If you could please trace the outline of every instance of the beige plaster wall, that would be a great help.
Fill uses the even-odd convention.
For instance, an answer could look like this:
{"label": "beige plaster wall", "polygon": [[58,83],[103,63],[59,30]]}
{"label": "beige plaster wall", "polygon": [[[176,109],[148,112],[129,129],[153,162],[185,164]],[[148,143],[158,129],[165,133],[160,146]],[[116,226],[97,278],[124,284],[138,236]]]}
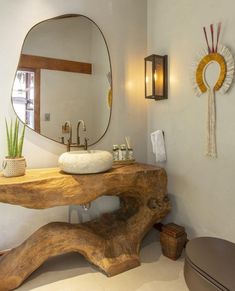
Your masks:
{"label": "beige plaster wall", "polygon": [[[205,45],[202,26],[222,21],[223,26],[221,38],[222,43],[228,46],[235,56],[235,20],[234,16],[235,4],[233,0],[220,1],[216,0],[199,0],[195,1],[189,0],[148,0],[148,53],[169,54],[169,74],[170,78],[169,93],[169,99],[160,102],[148,101],[148,134],[157,129],[164,129],[166,138],[167,161],[164,165],[168,173],[169,181],[168,188],[173,205],[173,210],[168,220],[185,225],[190,237],[201,235],[210,236],[216,236],[235,241],[235,187],[234,183],[235,163],[235,85],[228,94],[222,96],[217,94],[216,98],[217,108],[217,133],[218,159],[213,160],[204,156],[205,133],[206,125],[207,94],[198,98],[194,94],[190,77],[192,64],[198,51]],[[150,142],[148,142],[148,161],[154,164],[154,157],[151,149]]]}

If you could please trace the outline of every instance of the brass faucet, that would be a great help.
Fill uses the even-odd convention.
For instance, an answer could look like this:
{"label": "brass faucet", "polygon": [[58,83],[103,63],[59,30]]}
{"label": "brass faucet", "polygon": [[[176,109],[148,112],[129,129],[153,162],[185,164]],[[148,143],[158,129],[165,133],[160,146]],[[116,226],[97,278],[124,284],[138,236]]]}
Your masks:
{"label": "brass faucet", "polygon": [[69,138],[66,145],[67,147],[67,149],[68,153],[71,149],[71,147],[84,148],[84,150],[87,150],[88,146],[88,138],[85,137],[84,142],[84,144],[81,144],[80,141],[79,128],[80,130],[80,124],[82,124],[82,127],[83,131],[86,131],[86,127],[84,122],[83,120],[79,120],[77,126],[77,143],[73,143],[72,140],[72,126],[70,122],[68,121],[66,121],[63,127],[63,128],[65,131],[69,129]]}
{"label": "brass faucet", "polygon": [[88,141],[89,139],[85,137],[84,142],[84,150],[88,150]]}
{"label": "brass faucet", "polygon": [[83,128],[82,126],[84,133],[86,130],[85,122],[83,120],[79,120],[77,124],[77,145],[80,145],[80,135],[79,134],[80,124],[82,124]]}
{"label": "brass faucet", "polygon": [[[69,133],[69,138],[67,142],[67,151],[70,151],[70,147],[72,143],[72,126],[70,121],[66,121],[64,125],[62,127],[62,133]],[[62,140],[63,142],[64,144],[64,139]]]}

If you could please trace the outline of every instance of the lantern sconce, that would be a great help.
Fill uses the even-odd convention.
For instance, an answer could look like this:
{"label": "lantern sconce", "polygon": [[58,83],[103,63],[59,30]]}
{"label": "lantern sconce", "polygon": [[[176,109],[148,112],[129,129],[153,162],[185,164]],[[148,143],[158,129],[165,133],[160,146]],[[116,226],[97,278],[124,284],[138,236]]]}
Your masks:
{"label": "lantern sconce", "polygon": [[166,55],[162,56],[156,55],[153,54],[145,58],[145,98],[150,99],[160,100],[167,99],[168,97],[168,74],[167,70],[168,56]]}

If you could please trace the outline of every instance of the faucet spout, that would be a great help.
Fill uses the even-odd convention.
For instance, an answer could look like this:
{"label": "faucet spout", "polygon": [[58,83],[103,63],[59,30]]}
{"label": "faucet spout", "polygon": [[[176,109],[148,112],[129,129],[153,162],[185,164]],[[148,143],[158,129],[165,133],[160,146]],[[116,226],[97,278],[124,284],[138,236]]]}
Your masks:
{"label": "faucet spout", "polygon": [[88,140],[90,139],[86,138],[85,137],[84,144],[84,150],[88,150]]}
{"label": "faucet spout", "polygon": [[85,133],[86,129],[86,126],[84,121],[83,120],[79,120],[77,124],[77,145],[80,145],[80,126],[82,123],[82,128]]}

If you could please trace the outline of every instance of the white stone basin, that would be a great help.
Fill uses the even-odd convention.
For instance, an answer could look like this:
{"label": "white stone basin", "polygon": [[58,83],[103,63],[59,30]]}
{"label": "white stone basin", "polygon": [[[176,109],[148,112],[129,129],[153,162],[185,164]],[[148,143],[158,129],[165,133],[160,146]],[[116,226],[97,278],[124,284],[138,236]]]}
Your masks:
{"label": "white stone basin", "polygon": [[76,174],[88,174],[95,173],[104,172],[108,170],[112,167],[113,161],[113,157],[111,153],[107,151],[95,150],[83,150],[79,151],[74,151],[63,153],[59,158],[59,165],[60,169],[67,173]]}

